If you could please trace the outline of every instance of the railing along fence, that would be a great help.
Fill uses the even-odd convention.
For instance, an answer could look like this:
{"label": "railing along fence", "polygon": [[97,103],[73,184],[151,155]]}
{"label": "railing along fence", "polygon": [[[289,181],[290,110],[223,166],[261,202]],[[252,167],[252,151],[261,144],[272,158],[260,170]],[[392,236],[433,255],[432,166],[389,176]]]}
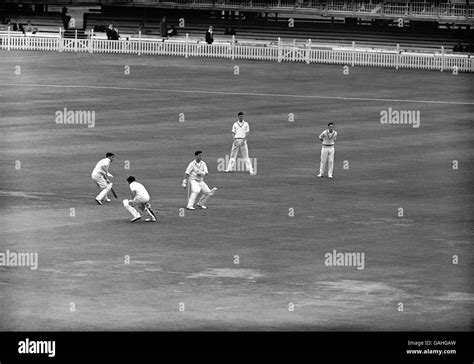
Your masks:
{"label": "railing along fence", "polygon": [[236,43],[234,36],[231,42],[223,43],[217,42],[211,45],[201,41],[190,40],[188,35],[180,40],[144,39],[140,37],[117,40],[98,39],[92,36],[88,39],[80,39],[57,37],[31,37],[9,33],[0,32],[0,50],[9,51],[44,51],[106,53],[169,56],[218,58],[286,62],[319,63],[358,66],[368,66],[445,71],[474,72],[474,57],[470,54],[454,54],[445,52],[442,46],[440,52],[427,53],[402,51],[398,45],[392,49],[378,49],[357,47],[354,41],[351,46],[332,46],[312,44],[310,39],[305,43],[283,43],[279,37],[278,42],[267,44],[244,44]]}

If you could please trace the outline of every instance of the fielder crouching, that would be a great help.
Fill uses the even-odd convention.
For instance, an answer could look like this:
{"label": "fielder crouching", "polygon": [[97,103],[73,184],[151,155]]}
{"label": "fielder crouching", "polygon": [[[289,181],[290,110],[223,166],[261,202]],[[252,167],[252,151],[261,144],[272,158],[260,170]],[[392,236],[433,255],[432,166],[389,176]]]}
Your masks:
{"label": "fielder crouching", "polygon": [[126,200],[128,199],[123,200],[124,207],[131,213],[133,217],[131,222],[134,222],[142,218],[140,214],[135,207],[136,207],[149,216],[146,220],[148,222],[157,222],[156,216],[151,209],[150,200],[150,196],[145,187],[140,183],[136,182],[135,177],[131,176],[126,179],[132,192],[132,200]]}
{"label": "fielder crouching", "polygon": [[[202,209],[207,209],[205,204],[209,197],[213,195],[217,189],[216,187],[209,189],[208,185],[204,182],[203,177],[208,176],[208,169],[206,163],[202,159],[202,151],[196,151],[194,160],[190,162],[185,172],[185,177],[182,183],[183,188],[188,188],[188,197],[187,210],[195,210],[194,203],[200,192],[204,192],[196,205]],[[189,195],[189,188],[191,193]]]}

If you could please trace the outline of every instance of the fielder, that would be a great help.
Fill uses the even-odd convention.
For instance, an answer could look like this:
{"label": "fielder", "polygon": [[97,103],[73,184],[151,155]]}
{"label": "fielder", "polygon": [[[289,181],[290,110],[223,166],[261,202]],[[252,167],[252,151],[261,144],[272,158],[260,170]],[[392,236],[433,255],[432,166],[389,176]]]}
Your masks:
{"label": "fielder", "polygon": [[236,163],[236,159],[239,151],[240,150],[248,171],[250,174],[254,174],[254,172],[249,158],[248,151],[247,139],[250,133],[249,125],[243,118],[244,113],[239,111],[238,116],[238,121],[234,122],[233,126],[231,131],[233,135],[233,145],[232,145],[229,163],[225,171],[227,173],[231,171]]}
{"label": "fielder", "polygon": [[131,213],[133,217],[131,223],[141,219],[141,214],[136,210],[135,206],[145,213],[150,217],[145,220],[148,222],[157,222],[156,216],[151,209],[150,200],[150,196],[145,187],[140,183],[136,181],[135,177],[131,176],[126,179],[132,192],[132,200],[126,200],[128,199],[123,200],[124,207]]}
{"label": "fielder", "polygon": [[334,123],[330,122],[328,125],[328,129],[325,130],[318,136],[322,143],[321,155],[320,170],[319,174],[317,176],[318,178],[322,178],[326,167],[326,163],[328,163],[328,178],[332,179],[333,177],[334,156],[335,150],[334,146],[337,135],[337,133],[334,129]]}
{"label": "fielder", "polygon": [[[217,191],[216,187],[209,189],[208,185],[204,182],[203,177],[208,176],[208,169],[206,163],[202,159],[202,151],[196,151],[194,160],[190,162],[185,172],[185,177],[182,183],[183,188],[188,188],[188,197],[187,210],[195,210],[194,203],[199,193],[202,191],[203,193],[196,206],[203,209],[208,209],[205,205],[206,201]],[[189,196],[189,188],[191,192]]]}
{"label": "fielder", "polygon": [[95,201],[100,205],[102,205],[104,200],[107,202],[111,202],[107,195],[113,185],[109,180],[109,178],[114,177],[108,171],[110,164],[114,158],[114,153],[108,152],[105,158],[99,161],[92,172],[91,176],[94,181],[101,190],[101,192],[96,196]]}

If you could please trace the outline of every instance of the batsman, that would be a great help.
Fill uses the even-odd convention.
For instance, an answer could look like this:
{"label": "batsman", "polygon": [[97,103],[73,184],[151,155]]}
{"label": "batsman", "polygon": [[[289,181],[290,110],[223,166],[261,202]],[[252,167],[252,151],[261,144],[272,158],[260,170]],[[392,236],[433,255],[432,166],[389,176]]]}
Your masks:
{"label": "batsman", "polygon": [[250,160],[248,150],[247,139],[250,133],[250,128],[248,123],[244,119],[244,113],[239,111],[238,116],[238,120],[234,123],[231,131],[233,135],[233,143],[229,163],[225,171],[227,173],[233,170],[236,163],[236,158],[240,149],[247,169],[250,174],[254,174],[254,172]]}
{"label": "batsman", "polygon": [[145,221],[148,222],[157,222],[156,214],[152,211],[150,203],[150,196],[148,192],[145,187],[141,183],[137,182],[134,176],[129,176],[127,179],[130,189],[132,193],[132,200],[124,199],[123,204],[127,211],[131,213],[133,217],[131,223],[141,219],[141,215],[137,210],[137,208],[149,216]]}
{"label": "batsman", "polygon": [[114,177],[109,172],[109,167],[114,158],[114,153],[108,152],[105,158],[99,161],[92,172],[91,176],[96,185],[101,189],[100,193],[96,196],[95,201],[100,205],[102,205],[104,201],[108,202],[112,201],[108,198],[108,192],[112,190],[113,185],[109,180],[109,178]]}

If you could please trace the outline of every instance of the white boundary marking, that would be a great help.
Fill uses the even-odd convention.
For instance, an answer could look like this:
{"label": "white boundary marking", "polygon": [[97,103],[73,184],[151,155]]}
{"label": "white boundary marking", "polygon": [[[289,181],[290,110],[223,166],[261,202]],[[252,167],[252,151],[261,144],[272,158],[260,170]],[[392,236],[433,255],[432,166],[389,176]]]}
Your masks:
{"label": "white boundary marking", "polygon": [[133,91],[156,92],[181,93],[202,94],[211,94],[235,96],[250,96],[273,97],[298,98],[305,99],[329,99],[338,100],[361,101],[399,102],[437,104],[462,105],[474,105],[474,102],[445,101],[435,100],[420,100],[398,99],[374,98],[349,97],[339,96],[304,95],[279,94],[267,93],[238,92],[224,91],[187,90],[167,89],[142,88],[113,86],[98,86],[76,85],[62,85],[40,84],[22,84],[0,83],[0,86],[27,87],[39,87],[62,88],[75,88],[96,89]]}

